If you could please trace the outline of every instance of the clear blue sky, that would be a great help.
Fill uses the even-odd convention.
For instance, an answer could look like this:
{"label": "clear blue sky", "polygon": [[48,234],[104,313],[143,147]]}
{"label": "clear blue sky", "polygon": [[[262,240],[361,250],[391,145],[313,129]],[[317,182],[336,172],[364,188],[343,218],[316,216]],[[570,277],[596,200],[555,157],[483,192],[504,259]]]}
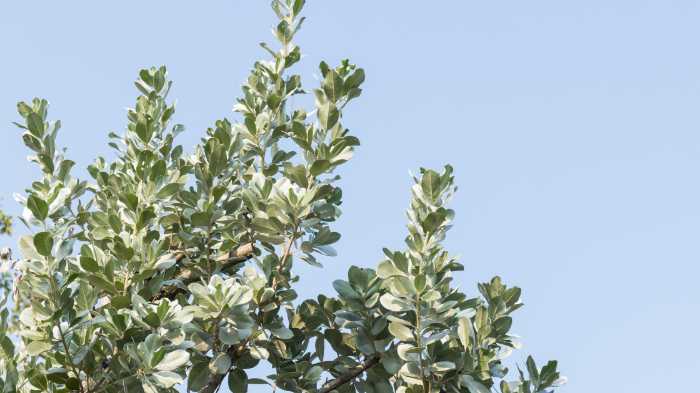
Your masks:
{"label": "clear blue sky", "polygon": [[[404,210],[408,202],[409,169],[452,163],[461,189],[454,202],[457,221],[446,243],[467,267],[456,281],[467,292],[475,294],[475,283],[499,273],[507,282],[523,287],[526,306],[517,315],[513,330],[524,337],[525,349],[538,359],[557,358],[570,381],[562,393],[691,391],[700,370],[698,327],[700,320],[699,252],[700,234],[700,2],[676,0],[498,1],[307,1],[307,22],[297,39],[306,55],[300,70],[310,86],[315,67],[322,58],[334,63],[347,56],[367,70],[365,93],[347,113],[346,122],[364,143],[344,172],[345,201],[339,257],[326,261],[326,270],[303,269],[301,292],[307,296],[319,289],[331,293],[331,280],[342,276],[350,264],[373,266],[381,257],[381,247],[401,248],[404,235]],[[179,141],[189,149],[214,120],[228,115],[253,60],[264,54],[256,43],[269,39],[273,16],[265,1],[222,1],[188,2],[123,0],[108,2],[3,1],[0,5],[0,131],[1,207],[14,214],[20,212],[10,193],[23,190],[37,173],[25,162],[26,152],[11,121],[16,120],[15,101],[41,95],[50,100],[52,117],[64,120],[60,142],[71,147],[68,154],[84,168],[96,153],[107,155],[106,132],[123,130],[126,110],[136,96],[132,83],[139,67],[166,63],[176,84],[172,96],[178,99],[177,120],[189,128]]]}

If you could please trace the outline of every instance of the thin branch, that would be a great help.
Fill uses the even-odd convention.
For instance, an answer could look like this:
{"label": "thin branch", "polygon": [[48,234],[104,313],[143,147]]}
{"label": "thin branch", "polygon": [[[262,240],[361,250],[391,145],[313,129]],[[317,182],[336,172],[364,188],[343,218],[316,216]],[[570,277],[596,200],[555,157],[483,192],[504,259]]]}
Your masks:
{"label": "thin branch", "polygon": [[69,347],[65,339],[65,336],[61,328],[59,319],[57,326],[59,333],[61,342],[64,348],[68,362],[72,370],[76,377],[80,382],[79,387],[79,391],[82,392],[84,391],[82,383],[80,380],[80,374],[76,368],[74,364],[71,356],[69,351]]}
{"label": "thin branch", "polygon": [[[220,255],[215,260],[216,263],[221,264],[221,270],[225,270],[238,264],[246,261],[252,258],[255,249],[253,243],[247,243],[235,249]],[[177,294],[183,290],[179,286],[174,285],[164,287],[156,294],[151,297],[150,301],[155,301],[163,298],[174,299]],[[185,286],[193,282],[197,281],[198,277],[194,269],[189,268],[185,268],[176,275],[175,279],[180,280]],[[177,255],[176,260],[178,264],[185,257],[185,253]]]}
{"label": "thin branch", "polygon": [[[200,393],[212,393],[217,392],[226,374],[217,374],[212,375],[212,376],[209,382],[204,389],[200,390]],[[247,342],[245,341],[237,346],[230,346],[227,352],[233,363],[239,358],[245,348]]]}
{"label": "thin branch", "polygon": [[376,355],[368,359],[363,362],[360,367],[351,371],[346,374],[339,377],[334,380],[327,383],[322,386],[318,393],[329,393],[334,390],[343,385],[351,381],[369,369],[377,365],[380,361],[380,355]]}
{"label": "thin branch", "polygon": [[296,225],[293,230],[292,235],[289,240],[283,252],[282,258],[281,258],[276,270],[278,275],[273,278],[271,288],[272,286],[272,290],[276,292],[279,282],[276,277],[281,275],[285,266],[287,260],[291,254],[291,248],[296,240],[296,233],[298,230],[298,225]]}

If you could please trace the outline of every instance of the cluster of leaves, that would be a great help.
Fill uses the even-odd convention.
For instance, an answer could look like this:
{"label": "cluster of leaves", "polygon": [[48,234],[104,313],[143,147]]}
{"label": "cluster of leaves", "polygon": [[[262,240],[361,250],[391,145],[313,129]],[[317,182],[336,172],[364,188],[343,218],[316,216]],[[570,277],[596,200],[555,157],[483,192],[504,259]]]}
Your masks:
{"label": "cluster of leaves", "polygon": [[0,235],[7,235],[11,234],[12,230],[12,220],[11,216],[8,215],[2,211],[0,211]]}
{"label": "cluster of leaves", "polygon": [[[0,309],[5,307],[10,295],[12,287],[12,256],[11,249],[7,247],[2,247],[0,250]],[[12,235],[12,220],[11,216],[6,215],[3,211],[0,211],[0,235]],[[6,319],[9,315],[9,312],[6,316]]]}
{"label": "cluster of leaves", "polygon": [[[497,278],[479,286],[482,296],[470,298],[451,286],[452,273],[463,267],[440,246],[454,213],[445,206],[455,190],[450,166],[443,173],[422,169],[413,186],[405,251],[388,251],[376,270],[351,266],[347,280],[333,282],[339,296],[297,300],[294,261],[320,266],[318,257],[336,255],[332,246],[341,236],[331,228],[341,213],[342,194],[336,170],[350,159],[359,142],[343,124],[343,111],[348,102],[360,95],[365,72],[346,60],[336,67],[320,63],[321,85],[313,91],[316,107],[310,112],[289,106],[289,97],[305,93],[299,76],[287,72],[302,56],[293,39],[302,24],[303,0],[276,0],[271,4],[280,21],[273,30],[280,48],[261,44],[273,58],[255,63],[234,110],[241,115],[240,123],[223,118],[210,128],[189,157],[174,140],[185,127],[170,124],[176,107],[167,100],[171,85],[165,67],[141,70],[136,84],[139,94],[123,135],[109,134],[117,158],[112,163],[99,156],[88,169],[91,181],[80,181],[70,174],[74,163],[55,147],[60,123],[47,121],[47,101],[39,99],[18,105],[23,139],[43,175],[17,200],[25,207],[21,220],[34,234],[20,237],[21,258],[13,266],[16,277],[13,303],[21,312],[14,316],[5,297],[0,318],[0,392],[174,392],[177,385],[185,382],[189,391],[216,392],[226,379],[232,392],[244,393],[250,384],[265,383],[291,392],[434,393],[447,391],[481,393],[497,387],[504,393],[546,391],[558,381],[555,361],[539,369],[530,359],[517,381],[506,382],[503,360],[516,344],[510,331],[512,312],[519,308],[520,289],[507,287]],[[276,371],[264,379],[247,376],[261,361]]]}

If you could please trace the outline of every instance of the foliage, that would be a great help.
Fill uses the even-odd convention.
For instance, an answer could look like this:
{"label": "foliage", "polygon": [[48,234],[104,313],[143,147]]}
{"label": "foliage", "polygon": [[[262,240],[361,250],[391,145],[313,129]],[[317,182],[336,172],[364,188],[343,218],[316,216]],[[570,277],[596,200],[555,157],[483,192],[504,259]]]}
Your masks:
{"label": "foliage", "polygon": [[[0,300],[0,308],[4,307],[9,297],[12,290],[12,252],[10,248],[6,247],[0,247],[0,296],[2,300]],[[0,210],[0,235],[12,235],[12,217]]]}
{"label": "foliage", "polygon": [[[292,96],[304,93],[300,76],[287,72],[302,56],[292,40],[302,23],[303,0],[276,0],[271,4],[280,21],[273,31],[280,45],[277,50],[262,44],[273,58],[256,62],[234,109],[242,121],[217,120],[188,157],[174,139],[185,127],[171,123],[176,108],[167,98],[172,85],[164,67],[140,70],[136,86],[140,94],[127,115],[127,127],[122,135],[109,134],[117,157],[112,163],[99,156],[89,168],[90,182],[72,176],[73,163],[55,143],[61,122],[47,120],[48,103],[41,99],[18,103],[23,140],[43,174],[19,200],[25,208],[21,219],[34,233],[20,238],[21,259],[17,260],[14,304],[21,313],[11,313],[6,295],[0,321],[2,392],[166,392],[185,382],[190,390],[213,393],[225,382],[236,393],[246,392],[249,384],[265,383],[292,392],[418,393],[423,392],[543,392],[559,383],[555,361],[538,368],[530,357],[518,380],[506,383],[503,360],[517,344],[510,333],[511,313],[520,307],[520,289],[504,285],[498,277],[479,285],[480,297],[469,297],[450,285],[453,272],[464,269],[441,245],[455,213],[446,206],[455,189],[451,166],[439,172],[423,168],[415,179],[408,216],[407,250],[387,251],[376,270],[351,266],[347,279],[333,282],[339,296],[300,300],[295,291],[294,263],[302,261],[319,267],[318,255],[335,256],[333,245],[341,236],[332,229],[341,212],[342,192],[335,172],[350,159],[359,141],[343,124],[343,108],[360,94],[365,72],[346,60],[336,67],[320,63],[321,85],[313,90],[315,108],[310,112],[289,105]],[[276,372],[262,379],[248,375],[259,362],[267,362]]]}
{"label": "foliage", "polygon": [[0,211],[0,235],[8,235],[12,233],[12,221],[11,217],[6,214],[2,211]]}

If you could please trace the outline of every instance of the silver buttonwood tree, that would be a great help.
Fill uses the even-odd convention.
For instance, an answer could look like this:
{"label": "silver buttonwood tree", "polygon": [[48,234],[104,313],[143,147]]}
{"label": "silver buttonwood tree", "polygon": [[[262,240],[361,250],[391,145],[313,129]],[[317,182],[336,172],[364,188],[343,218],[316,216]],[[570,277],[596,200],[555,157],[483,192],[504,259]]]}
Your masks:
{"label": "silver buttonwood tree", "polygon": [[[25,208],[21,220],[33,233],[19,238],[20,259],[13,261],[14,289],[4,289],[0,326],[0,372],[2,392],[173,392],[184,383],[189,391],[213,393],[226,383],[232,392],[245,393],[250,384],[269,384],[272,388],[295,392],[429,393],[544,392],[561,382],[554,360],[539,368],[531,358],[510,382],[503,360],[517,344],[510,332],[512,312],[520,307],[520,289],[504,285],[498,277],[478,286],[480,296],[470,297],[451,286],[453,272],[464,269],[441,245],[454,214],[446,205],[455,190],[451,167],[438,172],[422,168],[412,188],[405,251],[384,250],[385,257],[375,269],[351,267],[346,279],[333,282],[338,296],[299,300],[295,289],[294,262],[320,266],[317,255],[335,255],[332,245],[341,237],[332,227],[339,217],[342,194],[336,173],[351,157],[359,141],[343,124],[343,108],[360,94],[365,72],[346,60],[336,67],[320,63],[321,85],[313,90],[316,105],[311,112],[289,105],[292,96],[304,93],[299,75],[289,73],[302,54],[292,40],[301,26],[304,0],[274,0],[271,6],[280,21],[273,30],[278,46],[262,45],[271,59],[256,62],[234,108],[241,121],[222,119],[209,128],[190,156],[174,140],[185,127],[171,124],[175,108],[168,99],[171,83],[164,67],[141,70],[135,85],[140,94],[128,113],[125,133],[108,137],[117,157],[112,163],[99,156],[88,169],[91,180],[80,180],[71,175],[74,164],[55,143],[61,122],[47,120],[47,100],[18,103],[23,141],[43,174],[18,200]],[[269,376],[252,376],[260,361],[275,371]]]}

